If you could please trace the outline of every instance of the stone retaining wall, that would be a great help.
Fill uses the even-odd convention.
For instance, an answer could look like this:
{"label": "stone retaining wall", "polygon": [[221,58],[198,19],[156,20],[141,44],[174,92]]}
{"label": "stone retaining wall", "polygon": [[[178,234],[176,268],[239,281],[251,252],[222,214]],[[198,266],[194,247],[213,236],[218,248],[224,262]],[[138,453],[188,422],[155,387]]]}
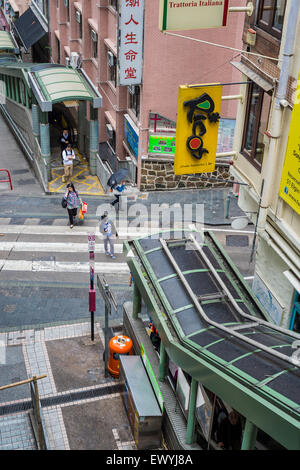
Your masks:
{"label": "stone retaining wall", "polygon": [[229,185],[225,180],[233,181],[234,177],[229,172],[229,166],[216,166],[215,172],[202,174],[204,178],[211,178],[224,179],[224,182],[217,181],[215,182],[203,180],[195,175],[175,175],[174,172],[173,163],[171,162],[148,160],[143,160],[142,162],[140,190],[143,191],[159,190],[194,189],[220,187],[225,187]]}

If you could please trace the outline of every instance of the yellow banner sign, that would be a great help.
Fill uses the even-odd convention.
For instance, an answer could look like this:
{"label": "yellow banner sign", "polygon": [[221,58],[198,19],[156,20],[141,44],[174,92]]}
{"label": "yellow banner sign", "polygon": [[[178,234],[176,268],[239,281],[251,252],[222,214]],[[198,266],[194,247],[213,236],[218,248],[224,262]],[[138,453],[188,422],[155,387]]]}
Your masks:
{"label": "yellow banner sign", "polygon": [[174,173],[177,175],[212,172],[215,168],[216,153],[222,94],[222,85],[209,85],[195,86],[179,86],[176,133],[176,142],[174,164]]}
{"label": "yellow banner sign", "polygon": [[200,29],[213,28],[226,26],[229,2],[229,0],[197,0],[191,1],[171,0],[160,0],[159,30],[163,31]]}
{"label": "yellow banner sign", "polygon": [[300,134],[299,130],[300,116],[300,91],[299,87],[300,83],[300,73],[299,75],[298,86],[296,94],[296,98],[293,109],[290,126],[288,141],[283,169],[281,177],[280,189],[279,190],[279,195],[296,213],[300,215]]}

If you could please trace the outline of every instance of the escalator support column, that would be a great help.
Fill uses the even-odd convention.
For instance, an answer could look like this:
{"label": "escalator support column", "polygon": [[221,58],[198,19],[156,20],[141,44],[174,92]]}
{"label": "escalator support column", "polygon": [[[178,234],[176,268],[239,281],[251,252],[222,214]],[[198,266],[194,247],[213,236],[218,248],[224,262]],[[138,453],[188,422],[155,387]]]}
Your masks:
{"label": "escalator support column", "polygon": [[98,110],[91,107],[90,108],[90,156],[89,163],[91,175],[96,175],[97,167],[97,158],[99,138],[98,119]]}
{"label": "escalator support column", "polygon": [[44,177],[46,185],[48,184],[51,179],[51,159],[50,136],[50,129],[48,119],[48,113],[42,112],[40,114],[40,139],[41,155],[44,165]]}

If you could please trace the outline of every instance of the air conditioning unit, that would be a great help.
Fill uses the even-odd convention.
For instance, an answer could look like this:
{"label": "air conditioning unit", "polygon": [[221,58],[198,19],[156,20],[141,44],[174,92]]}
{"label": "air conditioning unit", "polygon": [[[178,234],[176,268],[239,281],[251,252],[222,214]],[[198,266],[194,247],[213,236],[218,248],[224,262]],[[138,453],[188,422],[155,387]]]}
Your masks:
{"label": "air conditioning unit", "polygon": [[91,33],[91,37],[93,42],[97,42],[98,40],[98,35],[92,28]]}
{"label": "air conditioning unit", "polygon": [[114,66],[114,54],[110,51],[108,51],[107,55],[108,65],[110,66]]}
{"label": "air conditioning unit", "polygon": [[81,22],[81,16],[82,16],[80,12],[78,11],[76,11],[75,14],[76,21],[80,24]]}
{"label": "air conditioning unit", "polygon": [[79,60],[79,54],[76,52],[71,52],[70,63],[71,67],[75,69],[76,68],[77,68]]}
{"label": "air conditioning unit", "polygon": [[112,139],[113,138],[113,134],[114,130],[111,124],[106,124],[106,131],[108,139]]}

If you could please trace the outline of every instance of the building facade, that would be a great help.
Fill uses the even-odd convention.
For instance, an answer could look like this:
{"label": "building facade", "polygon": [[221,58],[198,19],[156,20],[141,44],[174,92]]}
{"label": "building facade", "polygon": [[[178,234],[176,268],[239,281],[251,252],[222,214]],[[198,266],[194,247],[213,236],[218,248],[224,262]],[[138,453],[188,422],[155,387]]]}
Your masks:
{"label": "building facade", "polygon": [[[141,190],[188,188],[199,187],[199,179],[186,176],[173,176],[174,143],[178,88],[182,84],[222,82],[227,83],[239,82],[241,75],[239,71],[230,66],[230,61],[238,53],[229,49],[223,49],[164,34],[159,31],[159,0],[144,0],[144,11],[142,79],[141,84],[130,86],[119,85],[119,44],[118,46],[121,1],[116,0],[55,0],[50,3],[50,18],[52,61],[64,64],[69,60],[78,60],[103,97],[103,105],[99,117],[99,153],[101,158],[109,162],[113,171],[118,167],[121,162],[127,162],[132,179]],[[245,13],[229,13],[227,26],[217,29],[186,31],[187,36],[237,48],[241,47],[241,36]],[[222,108],[223,125],[230,130],[235,118],[237,105],[236,101],[224,101]],[[217,165],[216,174],[226,178],[230,177],[227,164]],[[224,86],[224,95],[234,95],[238,89],[238,85]],[[231,1],[232,6],[240,5],[240,1]],[[155,144],[163,140],[164,146]]]}
{"label": "building facade", "polygon": [[300,57],[299,43],[300,37],[299,19],[300,13],[299,2],[289,1],[255,0],[255,9],[251,17],[246,19],[244,27],[243,40],[245,52],[239,61],[233,61],[233,66],[242,71],[244,80],[249,82],[240,89],[244,99],[239,104],[234,146],[237,152],[231,173],[242,183],[239,192],[239,205],[249,216],[257,227],[258,242],[253,290],[276,324],[300,331],[300,312],[299,303],[300,281],[300,216],[299,193],[300,187],[299,134],[297,130],[298,96]]}

